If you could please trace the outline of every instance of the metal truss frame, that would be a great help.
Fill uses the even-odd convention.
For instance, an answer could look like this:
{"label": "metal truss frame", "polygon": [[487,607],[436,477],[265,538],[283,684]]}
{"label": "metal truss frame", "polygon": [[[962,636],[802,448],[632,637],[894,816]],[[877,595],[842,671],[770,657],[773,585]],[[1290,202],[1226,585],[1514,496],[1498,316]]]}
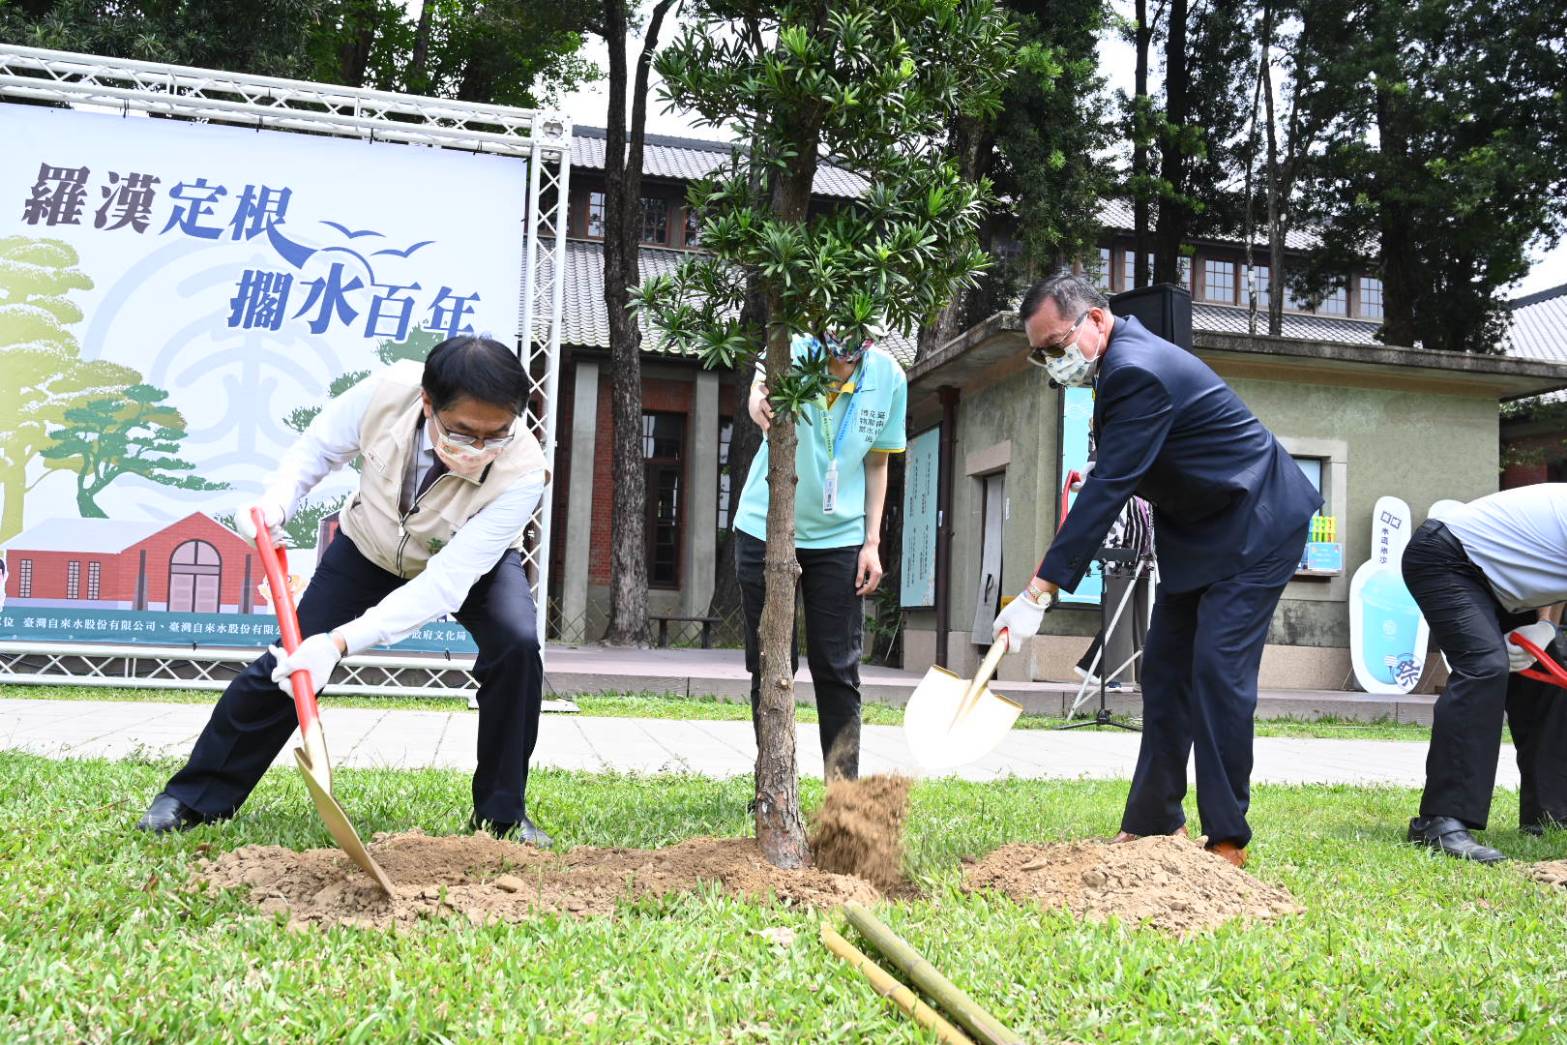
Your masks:
{"label": "metal truss frame", "polygon": [[[11,98],[248,127],[513,156],[528,161],[528,193],[523,250],[524,277],[516,342],[531,381],[528,417],[548,461],[554,461],[570,164],[571,122],[561,113],[407,95],[397,93],[0,44],[0,100]],[[84,685],[160,685],[174,676],[132,674],[113,677],[91,670],[69,671],[65,657],[115,656],[140,662],[151,653],[134,647],[48,646],[0,642],[0,681],[59,681],[62,677]],[[415,662],[396,656],[352,659],[384,674],[387,681],[377,684],[355,678],[333,688],[338,692],[395,692],[413,695],[457,695],[460,690],[430,681],[405,687],[398,680],[414,671],[432,672],[431,678],[452,672],[425,657]],[[553,497],[547,487],[531,526],[525,557],[533,576],[540,638],[548,633],[549,554]],[[162,652],[170,663],[215,664],[252,656],[244,651],[171,648]],[[10,668],[22,652],[19,645],[44,658],[55,673]],[[207,675],[178,682],[181,689],[204,681],[209,689],[219,683]]]}

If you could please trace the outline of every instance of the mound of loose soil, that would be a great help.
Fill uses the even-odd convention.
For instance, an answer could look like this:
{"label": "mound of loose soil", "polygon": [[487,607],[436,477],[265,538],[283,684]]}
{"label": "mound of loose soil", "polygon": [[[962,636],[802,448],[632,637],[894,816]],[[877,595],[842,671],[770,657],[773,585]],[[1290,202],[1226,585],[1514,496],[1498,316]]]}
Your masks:
{"label": "mound of loose soil", "polygon": [[856,876],[870,882],[885,893],[903,888],[903,831],[908,812],[911,781],[905,777],[880,775],[853,781],[837,780],[830,784],[809,841],[814,864],[825,871]]}
{"label": "mound of loose soil", "polygon": [[249,899],[267,913],[287,913],[294,922],[383,926],[457,914],[477,923],[524,920],[548,911],[582,916],[612,913],[618,901],[692,891],[704,883],[714,883],[730,895],[824,908],[851,900],[869,904],[880,898],[876,888],[861,879],[815,869],[783,870],[768,865],[753,839],[694,839],[660,850],[577,848],[558,854],[480,834],[436,838],[414,831],[377,837],[368,848],[396,887],[390,900],[338,849],[319,849],[301,852],[275,846],[246,846],[198,864],[195,878],[217,887],[247,886]]}
{"label": "mound of loose soil", "polygon": [[1555,860],[1538,862],[1524,867],[1525,874],[1541,883],[1561,887],[1567,887],[1567,860]]}
{"label": "mound of loose soil", "polygon": [[1302,911],[1285,890],[1262,882],[1187,839],[1169,836],[1152,836],[1114,846],[1104,841],[1082,841],[1045,845],[1012,843],[964,869],[964,890],[995,889],[1020,902],[1031,902],[1100,921],[1113,916],[1128,924],[1146,922],[1157,928],[1182,935],[1210,929],[1234,918],[1269,919]]}

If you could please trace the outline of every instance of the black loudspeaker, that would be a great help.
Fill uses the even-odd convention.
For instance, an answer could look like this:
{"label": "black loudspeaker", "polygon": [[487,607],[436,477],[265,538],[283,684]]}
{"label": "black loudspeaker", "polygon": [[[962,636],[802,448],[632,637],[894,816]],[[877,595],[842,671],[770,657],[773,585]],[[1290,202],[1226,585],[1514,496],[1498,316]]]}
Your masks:
{"label": "black loudspeaker", "polygon": [[1152,333],[1188,351],[1192,350],[1192,296],[1186,289],[1173,284],[1161,283],[1120,293],[1108,299],[1112,313],[1117,316],[1134,316]]}

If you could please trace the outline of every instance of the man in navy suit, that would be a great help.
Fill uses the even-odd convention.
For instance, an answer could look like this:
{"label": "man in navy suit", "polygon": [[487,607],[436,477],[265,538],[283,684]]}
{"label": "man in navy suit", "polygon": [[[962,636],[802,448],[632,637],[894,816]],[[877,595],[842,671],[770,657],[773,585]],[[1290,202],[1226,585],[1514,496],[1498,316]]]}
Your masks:
{"label": "man in navy suit", "polygon": [[1251,835],[1247,820],[1258,668],[1273,612],[1301,557],[1310,519],[1323,500],[1279,443],[1225,383],[1194,355],[1150,333],[1134,318],[1114,318],[1103,295],[1082,278],[1059,274],[1033,285],[1019,307],[1034,360],[1060,385],[1094,386],[1098,460],[1027,590],[1009,603],[995,621],[994,634],[1006,628],[1012,652],[1036,633],[1054,594],[1080,584],[1113,521],[1134,492],[1153,504],[1160,580],[1144,653],[1144,732],[1118,841],[1146,835],[1183,833],[1187,759],[1195,743],[1198,809],[1210,849],[1241,867]]}

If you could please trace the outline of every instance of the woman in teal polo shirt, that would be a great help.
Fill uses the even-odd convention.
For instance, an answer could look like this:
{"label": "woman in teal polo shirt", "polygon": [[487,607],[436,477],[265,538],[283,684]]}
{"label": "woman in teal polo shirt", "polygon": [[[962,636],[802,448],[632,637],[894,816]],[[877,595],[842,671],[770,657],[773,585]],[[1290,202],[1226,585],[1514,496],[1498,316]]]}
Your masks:
{"label": "woman in teal polo shirt", "polygon": [[[875,592],[883,575],[879,547],[890,454],[905,450],[906,377],[900,364],[869,341],[846,345],[830,334],[824,339],[797,335],[791,346],[794,359],[825,352],[838,390],[807,409],[811,424],[798,426],[795,547],[806,621],[807,659],[816,695],[826,779],[858,777],[860,728],[859,670],[864,617],[863,598]],[[736,564],[746,622],[746,663],[750,672],[753,722],[761,685],[758,632],[765,598],[764,562],[768,498],[768,444],[765,440],[755,456],[740,496],[735,520]],[[760,373],[753,383],[749,406],[751,417],[766,433],[773,414]],[[798,668],[798,648],[791,651]]]}

